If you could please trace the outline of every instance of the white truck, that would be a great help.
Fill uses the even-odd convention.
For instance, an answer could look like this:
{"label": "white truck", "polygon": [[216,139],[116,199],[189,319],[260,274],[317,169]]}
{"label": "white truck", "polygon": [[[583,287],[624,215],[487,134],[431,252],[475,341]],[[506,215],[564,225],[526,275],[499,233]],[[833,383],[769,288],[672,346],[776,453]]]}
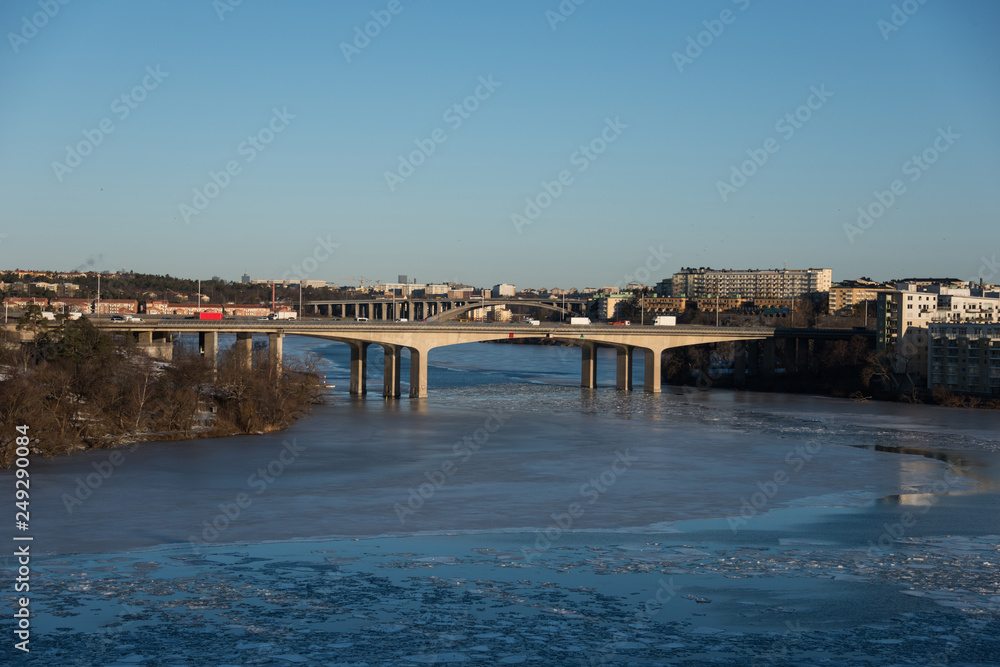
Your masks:
{"label": "white truck", "polygon": [[676,316],[656,316],[653,321],[653,326],[676,326]]}
{"label": "white truck", "polygon": [[276,311],[268,315],[267,318],[271,320],[290,320],[297,319],[297,311]]}
{"label": "white truck", "polygon": [[590,318],[585,317],[572,317],[568,320],[570,325],[587,325],[591,324]]}

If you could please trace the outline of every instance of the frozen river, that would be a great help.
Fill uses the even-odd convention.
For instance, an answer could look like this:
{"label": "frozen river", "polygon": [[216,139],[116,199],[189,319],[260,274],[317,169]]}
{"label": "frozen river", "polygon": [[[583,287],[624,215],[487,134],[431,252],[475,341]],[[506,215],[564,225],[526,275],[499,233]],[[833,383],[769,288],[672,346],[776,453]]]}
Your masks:
{"label": "frozen river", "polygon": [[[416,401],[347,396],[347,346],[290,338],[285,352],[317,352],[333,389],[328,402],[285,433],[139,446],[32,463],[33,611],[31,653],[16,658],[36,664],[619,664],[995,664],[1000,658],[1000,414],[933,407],[853,402],[827,398],[688,389],[650,395],[614,391],[612,355],[599,360],[599,390],[579,390],[579,351],[565,348],[475,344],[437,350],[430,356],[429,399]],[[374,348],[370,368],[382,368]]]}

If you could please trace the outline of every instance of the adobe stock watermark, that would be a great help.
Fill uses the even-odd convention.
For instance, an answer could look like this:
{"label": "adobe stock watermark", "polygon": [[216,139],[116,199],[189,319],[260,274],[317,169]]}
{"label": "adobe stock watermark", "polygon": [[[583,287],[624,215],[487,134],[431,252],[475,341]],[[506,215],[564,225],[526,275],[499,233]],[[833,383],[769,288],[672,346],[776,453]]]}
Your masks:
{"label": "adobe stock watermark", "polygon": [[[448,138],[448,133],[439,127],[432,130],[427,138],[414,140],[416,149],[405,155],[398,155],[398,165],[395,171],[384,171],[384,177],[390,192],[394,192],[432,155],[436,152],[438,145],[443,144]],[[446,108],[442,114],[442,119],[452,131],[458,130],[467,119],[479,108],[481,103],[489,99],[502,83],[493,80],[493,74],[478,77],[478,84],[472,94]]]}
{"label": "adobe stock watermark", "polygon": [[929,492],[924,494],[912,505],[915,509],[903,512],[897,521],[883,523],[883,531],[876,540],[869,540],[866,554],[870,557],[875,556],[877,552],[890,552],[897,541],[939,502],[941,496],[945,495],[955,487],[967,488],[968,484],[965,478],[947,469],[940,480],[936,480],[931,486]]}
{"label": "adobe stock watermark", "polygon": [[991,282],[1000,272],[1000,263],[997,259],[997,255],[993,254],[990,258],[983,256],[981,258],[981,264],[975,276],[969,279],[969,282],[976,282],[981,279],[984,282]]}
{"label": "adobe stock watermark", "polygon": [[301,281],[306,279],[318,270],[320,264],[326,261],[332,257],[334,251],[341,245],[333,242],[329,233],[326,238],[320,237],[316,238],[316,245],[311,254],[307,255],[297,264],[293,264],[291,268],[282,274],[281,279],[286,280],[290,278],[296,278]]}
{"label": "adobe stock watermark", "polygon": [[556,31],[559,24],[567,21],[569,17],[575,13],[577,7],[584,4],[587,0],[562,0],[555,10],[546,10],[544,17],[547,21],[552,31]]}
{"label": "adobe stock watermark", "polygon": [[[553,523],[543,530],[535,530],[536,539],[532,546],[522,546],[520,550],[526,562],[530,562],[536,552],[548,550],[561,536],[563,532],[571,530],[575,520],[584,515],[586,510],[583,504],[574,501],[568,504],[565,512],[561,513],[554,512],[550,514]],[[581,485],[578,495],[587,500],[586,505],[593,505],[616,484],[619,478],[627,472],[638,459],[627,450],[623,452],[615,450],[616,457],[610,465],[598,475]]]}
{"label": "adobe stock watermark", "polygon": [[[683,73],[685,67],[692,64],[724,33],[726,26],[731,25],[735,22],[738,15],[732,10],[727,8],[721,11],[718,18],[701,21],[705,29],[692,36],[687,36],[687,45],[683,52],[676,51],[671,55],[679,73]],[[751,5],[751,0],[732,0],[733,4],[737,5],[740,11],[744,11]]]}
{"label": "adobe stock watermark", "polygon": [[355,25],[353,38],[350,43],[342,41],[339,47],[347,63],[351,63],[353,58],[358,55],[371,44],[372,40],[378,37],[390,24],[395,16],[399,15],[406,8],[400,0],[389,0],[384,9],[370,11],[372,19],[361,26]]}
{"label": "adobe stock watermark", "polygon": [[899,4],[893,4],[891,8],[892,10],[888,20],[880,19],[877,21],[876,25],[883,37],[883,41],[888,41],[891,34],[900,30],[908,21],[910,17],[917,13],[922,6],[926,4],[927,0],[905,0]]}
{"label": "adobe stock watermark", "polygon": [[[853,245],[857,237],[862,235],[896,203],[898,198],[907,192],[906,183],[901,179],[895,179],[889,185],[888,189],[883,191],[877,190],[873,191],[873,200],[866,206],[859,206],[857,210],[858,215],[855,224],[844,223],[843,227],[849,243]],[[916,183],[956,142],[962,136],[952,131],[952,126],[937,129],[938,135],[920,154],[914,154],[902,164],[901,169],[904,176],[909,176],[909,183]]]}
{"label": "adobe stock watermark", "polygon": [[[84,158],[92,154],[97,147],[102,144],[106,136],[114,132],[116,128],[113,118],[109,116],[100,120],[95,128],[82,130],[83,139],[74,145],[66,145],[64,162],[53,161],[51,165],[58,182],[62,183],[65,177],[70,174],[83,163]],[[146,74],[138,85],[114,99],[110,105],[110,110],[121,123],[148,97],[149,93],[157,88],[170,73],[161,71],[160,65],[145,67]]]}
{"label": "adobe stock watermark", "polygon": [[188,542],[193,545],[196,553],[201,554],[201,547],[217,541],[225,530],[240,517],[243,511],[252,505],[253,497],[261,494],[282,475],[286,468],[295,462],[306,447],[297,444],[296,439],[292,438],[290,442],[287,440],[283,441],[283,447],[277,457],[248,476],[246,483],[248,489],[254,490],[253,496],[244,491],[237,493],[231,502],[223,502],[218,505],[220,512],[210,519],[205,519],[202,523],[203,527],[199,536],[189,535]]}
{"label": "adobe stock watermark", "polygon": [[30,17],[26,15],[22,17],[20,29],[17,33],[8,31],[7,37],[15,54],[18,54],[21,47],[29,43],[38,33],[44,27],[59,13],[61,6],[67,5],[71,0],[40,0],[36,3],[40,10],[33,13]]}
{"label": "adobe stock watermark", "polygon": [[766,665],[788,665],[793,658],[792,651],[797,645],[802,635],[809,630],[803,628],[799,622],[786,621],[785,626],[787,630],[764,651],[752,653],[750,665],[754,667],[762,667]]}
{"label": "adobe stock watermark", "polygon": [[632,282],[638,282],[644,284],[652,277],[653,273],[661,269],[664,265],[667,259],[672,258],[672,253],[665,252],[661,243],[657,249],[650,245],[648,248],[649,253],[644,263],[634,268],[632,273],[625,274],[622,279],[614,284],[615,289],[621,289],[622,285],[627,285]]}
{"label": "adobe stock watermark", "polygon": [[242,4],[243,0],[213,0],[212,5],[220,22],[224,22],[227,14],[232,12]]}
{"label": "adobe stock watermark", "polygon": [[[72,494],[63,492],[61,499],[68,514],[72,515],[76,506],[82,506],[86,500],[90,498],[113,474],[125,461],[124,455],[119,451],[112,451],[105,461],[91,463],[95,471],[84,476],[78,476],[75,480],[77,484]],[[127,450],[134,451],[138,445],[134,445]]]}
{"label": "adobe stock watermark", "polygon": [[651,620],[672,600],[676,597],[683,588],[679,585],[675,584],[672,576],[667,578],[661,577],[658,581],[658,586],[655,593],[644,601],[639,607],[634,617],[638,621],[644,621]]}
{"label": "adobe stock watermark", "polygon": [[[533,224],[541,215],[543,211],[547,209],[564,193],[565,189],[575,182],[575,178],[571,170],[565,169],[559,172],[553,181],[540,181],[541,189],[535,196],[526,197],[523,214],[515,213],[511,215],[511,221],[518,234],[523,233],[523,227]],[[579,146],[570,156],[569,161],[571,165],[576,167],[577,173],[583,173],[607,150],[608,146],[618,140],[628,125],[622,122],[617,115],[613,120],[605,117],[605,126],[598,135],[585,144]]]}
{"label": "adobe stock watermark", "polygon": [[[787,484],[799,474],[806,464],[811,462],[823,449],[823,444],[816,439],[812,439],[808,443],[796,445],[787,452],[783,459],[784,465],[774,470],[770,477],[756,483],[757,490],[748,497],[741,498],[741,505],[738,517],[727,517],[727,523],[734,534],[751,519],[767,511],[768,506],[773,498],[779,493],[781,487]],[[824,418],[822,423],[829,425],[833,423],[832,418]]]}
{"label": "adobe stock watermark", "polygon": [[[772,136],[763,141],[762,148],[752,148],[745,151],[749,158],[738,165],[731,165],[731,172],[728,181],[717,180],[716,187],[723,202],[727,202],[730,196],[734,194],[741,188],[767,163],[771,156],[779,151],[781,147],[780,142]],[[775,122],[774,128],[786,142],[813,117],[814,113],[819,111],[834,94],[826,89],[825,84],[820,84],[818,88],[814,85],[804,103],[791,112],[786,113]]]}
{"label": "adobe stock watermark", "polygon": [[453,445],[451,455],[439,465],[423,472],[427,481],[421,483],[415,488],[408,488],[409,494],[405,505],[396,502],[393,507],[400,524],[404,525],[407,518],[417,512],[444,486],[448,479],[458,472],[461,464],[468,462],[489,440],[492,434],[498,431],[507,419],[501,409],[495,408],[489,411],[489,415],[485,420],[482,427],[475,429],[471,435],[467,435]]}
{"label": "adobe stock watermark", "polygon": [[229,160],[220,171],[208,171],[209,180],[201,187],[193,187],[193,195],[190,205],[182,202],[177,207],[186,225],[191,223],[191,218],[199,215],[231,184],[232,178],[242,173],[244,164],[249,164],[273,142],[278,134],[284,131],[296,116],[288,112],[287,107],[281,109],[273,108],[271,117],[267,124],[255,133],[250,135],[236,147],[236,153],[243,158],[243,164],[237,159]]}

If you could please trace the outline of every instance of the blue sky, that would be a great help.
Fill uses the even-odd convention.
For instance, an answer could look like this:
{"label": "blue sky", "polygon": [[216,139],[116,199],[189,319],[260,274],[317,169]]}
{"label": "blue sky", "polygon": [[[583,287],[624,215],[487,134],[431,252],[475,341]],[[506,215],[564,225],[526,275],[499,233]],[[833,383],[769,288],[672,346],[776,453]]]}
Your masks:
{"label": "blue sky", "polygon": [[[999,252],[997,181],[1000,170],[1000,4],[986,0],[883,2],[879,0],[654,2],[560,1],[433,2],[426,0],[285,3],[254,1],[69,2],[8,0],[0,15],[0,267],[129,269],[189,277],[278,277],[289,274],[337,282],[350,277],[393,282],[401,272],[420,280],[550,287],[610,285],[637,276],[651,284],[686,265],[724,268],[831,267],[836,279],[925,275],[971,278]],[[909,162],[926,151],[933,164]],[[858,207],[875,214],[859,223]]]}

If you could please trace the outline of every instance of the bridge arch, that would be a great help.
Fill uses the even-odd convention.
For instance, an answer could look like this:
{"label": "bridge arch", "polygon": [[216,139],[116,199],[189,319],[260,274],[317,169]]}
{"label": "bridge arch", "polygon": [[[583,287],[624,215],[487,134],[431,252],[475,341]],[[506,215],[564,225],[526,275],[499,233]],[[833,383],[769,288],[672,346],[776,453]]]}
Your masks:
{"label": "bridge arch", "polygon": [[526,302],[515,300],[498,300],[497,299],[481,302],[475,302],[460,306],[455,307],[428,318],[427,321],[442,321],[460,319],[461,315],[480,308],[494,306],[524,306],[546,310],[568,316],[572,316],[578,313],[570,308],[564,308],[543,302]]}

